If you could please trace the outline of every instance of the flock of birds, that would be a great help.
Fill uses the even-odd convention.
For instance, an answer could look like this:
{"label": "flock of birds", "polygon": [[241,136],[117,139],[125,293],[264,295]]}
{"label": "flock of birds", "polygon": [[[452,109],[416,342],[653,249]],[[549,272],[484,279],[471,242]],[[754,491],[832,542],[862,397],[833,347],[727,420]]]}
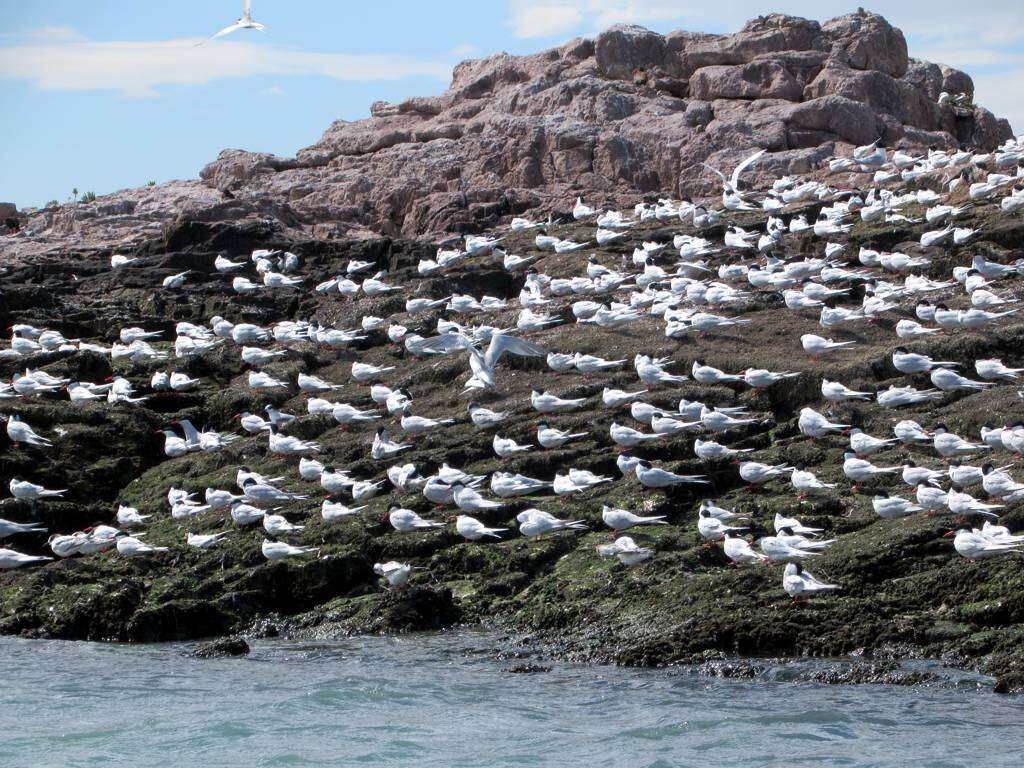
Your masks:
{"label": "flock of birds", "polygon": [[[162,332],[124,326],[113,345],[65,338],[56,330],[18,324],[0,358],[18,360],[42,353],[90,351],[154,369],[147,391],[188,391],[202,382],[172,368],[174,362],[232,347],[249,368],[246,383],[256,392],[294,391],[293,383],[263,369],[303,346],[338,351],[381,331],[405,353],[386,366],[355,359],[350,379],[366,389],[365,406],[329,399],[343,384],[301,371],[294,382],[310,415],[330,415],[342,429],[377,425],[369,454],[384,476],[365,479],[323,460],[322,446],[287,432],[300,417],[267,404],[263,413],[239,413],[239,434],[198,428],[184,418],[160,432],[167,459],[220,450],[238,440],[265,440],[269,454],[296,459],[298,476],[328,493],[320,512],[327,523],[359,514],[390,485],[399,494],[419,494],[436,507],[454,511],[454,530],[467,541],[501,540],[511,533],[477,519],[519,497],[568,496],[633,478],[649,493],[676,486],[707,487],[707,476],[678,474],[633,452],[691,434],[693,455],[707,463],[731,461],[750,488],[786,481],[802,499],[836,488],[805,468],[767,463],[722,442],[765,420],[741,406],[716,407],[680,396],[672,410],[650,404],[648,394],[693,382],[759,390],[781,385],[802,373],[753,368],[730,373],[695,359],[686,373],[672,372],[676,361],[639,352],[632,359],[611,360],[574,350],[550,351],[528,337],[569,320],[615,334],[655,320],[671,340],[743,327],[744,309],[756,298],[780,293],[788,312],[817,314],[822,331],[792,340],[812,357],[840,356],[858,343],[829,336],[912,307],[915,318],[896,322],[892,364],[907,381],[878,392],[861,391],[823,377],[820,405],[800,410],[797,428],[808,440],[849,440],[841,470],[854,486],[884,483],[871,502],[880,518],[942,513],[981,522],[950,531],[955,551],[971,561],[1024,552],[1024,537],[994,522],[1000,509],[1024,499],[1024,486],[997,462],[966,463],[967,458],[1024,453],[1024,422],[992,424],[975,439],[958,435],[942,424],[900,420],[889,437],[867,434],[834,416],[842,405],[867,401],[892,410],[1018,382],[1024,371],[998,359],[935,360],[909,345],[937,334],[985,330],[1020,312],[1002,282],[1021,275],[1024,263],[1002,264],[978,253],[940,279],[929,278],[930,250],[969,243],[978,231],[959,223],[972,208],[996,205],[1009,215],[1024,212],[1024,141],[1010,141],[993,153],[931,151],[920,157],[870,144],[832,162],[831,170],[873,174],[870,191],[837,188],[818,180],[782,177],[760,196],[740,190],[740,175],[764,153],[753,154],[722,180],[721,209],[668,198],[637,205],[631,214],[593,209],[578,199],[571,214],[577,225],[594,225],[592,241],[555,238],[542,223],[515,217],[508,231],[535,235],[533,252],[523,257],[501,249],[502,236],[470,236],[418,263],[417,275],[428,277],[495,256],[522,284],[517,299],[455,294],[434,299],[415,295],[410,285],[396,285],[371,262],[350,260],[341,274],[310,288],[295,253],[261,250],[238,262],[221,255],[211,265],[241,296],[260,290],[307,290],[355,299],[405,293],[405,311],[388,317],[363,316],[358,328],[340,329],[287,318],[268,326],[211,317],[206,325],[178,322],[173,346],[161,341]],[[497,460],[557,448],[588,435],[551,424],[557,415],[599,408],[630,415],[612,421],[607,438],[618,447],[619,479],[572,467],[557,467],[552,480],[495,469],[488,478],[443,463],[430,475],[402,459],[419,435],[444,432],[456,421],[450,414],[431,418],[416,412],[415,385],[395,386],[406,361],[457,355],[468,362],[469,418],[476,429],[487,432]],[[797,519],[777,513],[772,534],[750,542],[744,517],[703,497],[693,523],[709,547],[719,542],[732,564],[785,563],[781,587],[795,599],[840,588],[807,572],[803,565],[835,542]],[[281,512],[309,495],[281,489],[285,477],[266,477],[244,466],[237,469],[236,489],[207,488],[203,497],[173,486],[166,492],[171,518],[185,521],[202,515],[227,514],[236,526],[263,526],[262,552],[269,561],[316,555],[319,549],[284,541],[304,528]],[[502,433],[511,410],[494,410],[476,401],[475,393],[501,391],[502,360],[509,356],[544,358],[550,374],[575,371],[587,376],[620,371],[632,361],[638,384],[632,390],[604,387],[599,404],[535,388],[528,399],[537,423],[529,444]],[[98,401],[121,407],[145,401],[138,382],[118,374],[105,383],[71,381],[29,368],[0,385],[0,399],[14,406],[5,425],[11,442],[45,452],[63,432],[46,437],[17,414],[18,399],[68,397],[73,404]],[[125,557],[150,557],[169,549],[145,541],[146,514],[121,505],[112,524],[49,536],[49,547],[57,558],[115,550]],[[627,241],[633,228],[649,222],[680,222],[688,229],[669,242],[643,241],[614,266],[590,256],[583,274],[555,277],[542,271],[547,257]],[[615,537],[596,552],[631,567],[656,555],[625,533],[639,526],[666,525],[665,517],[604,505],[601,518]],[[919,256],[852,248],[846,236],[856,222],[925,223]],[[587,527],[532,506],[514,516],[520,535],[533,538]],[[888,448],[928,444],[948,468],[876,464]],[[413,534],[447,525],[392,503],[381,518],[398,533]],[[34,505],[65,494],[18,477],[8,483],[13,498]],[[373,566],[390,588],[403,588],[415,570],[410,563],[386,562]],[[803,231],[824,247],[819,256],[787,252],[788,238]],[[7,569],[53,559],[0,548],[0,568]],[[187,546],[207,549],[233,534],[231,529],[211,534],[187,533]],[[40,533],[40,526],[0,519],[0,538]],[[514,328],[471,322],[499,312],[515,313]],[[737,213],[763,216],[763,225],[749,231],[729,220]],[[165,278],[164,289],[187,287],[189,271]],[[428,317],[437,323],[422,336],[408,327]],[[781,212],[820,206],[816,219]],[[709,240],[708,230],[726,225],[722,243]],[[111,267],[120,270],[135,260],[115,254]],[[863,296],[859,305],[848,304],[854,290]],[[949,308],[962,295],[968,306]]]}

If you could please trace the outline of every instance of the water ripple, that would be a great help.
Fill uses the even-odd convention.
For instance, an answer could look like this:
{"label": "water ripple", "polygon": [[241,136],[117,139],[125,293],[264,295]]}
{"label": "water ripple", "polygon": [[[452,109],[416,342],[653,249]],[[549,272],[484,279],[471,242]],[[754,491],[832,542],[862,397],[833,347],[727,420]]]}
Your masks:
{"label": "water ripple", "polygon": [[364,765],[487,768],[582,765],[652,768],[707,768],[715,765],[868,768],[898,764],[934,768],[999,768],[1019,764],[1007,750],[1024,727],[1024,701],[978,690],[978,680],[967,675],[945,687],[834,686],[788,682],[799,670],[799,664],[780,664],[773,680],[709,680],[688,673],[556,665],[547,674],[509,675],[491,653],[493,640],[478,632],[389,638],[353,638],[335,642],[260,641],[249,658],[201,661],[186,657],[183,645],[133,647],[0,638],[4,685],[0,686],[0,749],[4,766],[178,767],[181,755],[201,756],[203,768]]}

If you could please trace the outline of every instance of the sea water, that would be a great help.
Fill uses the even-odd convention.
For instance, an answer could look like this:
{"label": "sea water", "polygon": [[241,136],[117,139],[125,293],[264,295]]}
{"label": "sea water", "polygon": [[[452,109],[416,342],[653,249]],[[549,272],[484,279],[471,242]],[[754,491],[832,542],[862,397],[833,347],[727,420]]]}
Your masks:
{"label": "sea water", "polygon": [[985,766],[1020,766],[1024,736],[1024,698],[991,694],[991,682],[967,675],[924,686],[830,685],[787,680],[800,668],[784,666],[768,679],[716,679],[685,670],[649,670],[539,662],[547,671],[513,672],[524,661],[503,659],[495,638],[485,633],[462,632],[385,638],[365,637],[327,642],[255,641],[249,657],[207,660],[189,657],[190,644],[132,646],[0,638],[0,766],[262,767],[267,766],[434,766],[452,768],[515,766],[619,766],[657,768],[727,766]]}

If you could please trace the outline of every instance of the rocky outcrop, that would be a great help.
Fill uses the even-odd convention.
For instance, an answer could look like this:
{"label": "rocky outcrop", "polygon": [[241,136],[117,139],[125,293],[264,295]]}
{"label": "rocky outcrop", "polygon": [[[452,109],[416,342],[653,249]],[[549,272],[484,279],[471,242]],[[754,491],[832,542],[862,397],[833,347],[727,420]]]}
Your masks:
{"label": "rocky outcrop", "polygon": [[[184,418],[220,431],[237,431],[234,414],[271,402],[299,418],[287,432],[323,444],[322,456],[362,478],[383,478],[383,465],[367,455],[376,422],[340,430],[332,417],[307,414],[307,397],[294,386],[274,393],[254,393],[235,345],[172,361],[174,368],[201,380],[188,392],[153,391],[145,382],[171,362],[138,363],[65,350],[0,361],[0,380],[30,367],[64,378],[99,381],[116,372],[132,379],[146,399],[136,404],[80,403],[69,409],[65,393],[0,402],[0,414],[16,413],[56,442],[50,449],[14,445],[0,429],[0,477],[26,475],[48,487],[69,489],[64,500],[3,503],[3,518],[66,533],[113,520],[119,502],[148,515],[145,540],[170,551],[148,559],[89,554],[0,574],[0,634],[100,641],[192,641],[217,635],[316,639],[497,623],[525,640],[521,645],[575,660],[651,666],[686,663],[720,676],[763,674],[763,662],[734,660],[736,656],[855,657],[815,678],[823,682],[923,683],[928,678],[899,672],[891,660],[924,656],[999,675],[999,691],[1024,687],[1024,572],[1018,557],[969,564],[942,534],[959,523],[952,512],[884,520],[872,509],[872,496],[885,482],[853,492],[841,468],[849,438],[838,435],[812,442],[798,431],[797,415],[804,404],[821,409],[820,381],[825,375],[867,392],[908,383],[891,365],[896,313],[856,328],[857,347],[839,358],[817,359],[801,355],[793,341],[804,332],[821,332],[816,316],[783,311],[777,291],[757,291],[744,309],[745,331],[673,340],[650,315],[628,331],[576,324],[568,302],[547,307],[567,322],[529,336],[547,350],[582,349],[607,359],[627,359],[640,350],[673,359],[681,372],[696,358],[731,372],[750,366],[801,371],[799,379],[764,390],[693,382],[647,395],[656,407],[674,411],[680,397],[748,409],[757,421],[717,438],[765,463],[802,466],[838,487],[802,503],[787,482],[748,492],[729,460],[704,462],[693,455],[692,435],[679,435],[636,453],[683,474],[707,474],[711,487],[681,486],[656,494],[620,477],[608,427],[623,414],[599,406],[557,416],[559,427],[587,435],[562,447],[497,461],[489,433],[470,423],[458,382],[468,373],[465,359],[410,358],[378,328],[346,349],[295,347],[265,370],[290,382],[301,370],[344,385],[331,398],[371,408],[366,386],[349,378],[352,360],[396,367],[396,381],[414,391],[419,414],[455,416],[457,424],[419,437],[402,459],[430,472],[442,459],[475,475],[504,470],[550,479],[558,467],[575,467],[617,479],[584,493],[506,500],[506,506],[478,514],[490,526],[515,529],[517,512],[534,505],[563,519],[584,520],[589,528],[528,541],[510,529],[500,541],[464,542],[451,528],[401,535],[380,519],[392,502],[443,521],[421,494],[382,491],[361,514],[329,522],[322,519],[320,484],[298,479],[295,460],[270,453],[263,437],[247,436],[222,450],[167,459],[153,430]],[[436,252],[437,243],[385,239],[291,240],[274,221],[232,223],[181,221],[135,252],[139,262],[111,271],[106,252],[77,252],[8,269],[0,283],[0,327],[26,322],[109,346],[129,324],[166,332],[158,346],[169,351],[177,322],[206,323],[213,314],[264,324],[287,317],[353,329],[368,315],[407,321],[416,332],[432,333],[443,313],[404,320],[406,296],[488,295],[514,300],[525,277],[508,275],[495,256],[479,256],[432,277],[418,274],[418,260]],[[814,573],[844,587],[837,595],[793,605],[780,586],[781,566],[730,567],[721,547],[706,548],[693,522],[703,497],[744,515],[755,538],[771,532],[776,513],[797,517],[837,543],[814,560]],[[168,487],[234,489],[238,465],[284,479],[282,488],[305,496],[281,511],[303,527],[287,540],[320,549],[319,557],[269,564],[261,553],[262,527],[235,527],[223,509],[177,520],[167,512]],[[865,248],[931,255],[930,278],[939,279],[977,254],[1009,265],[1024,247],[1024,219],[979,204],[958,221],[980,233],[975,242],[954,250],[920,249],[927,222],[855,223],[845,242],[848,255]],[[307,288],[341,272],[352,259],[372,261],[409,293],[351,299],[310,290],[237,293],[211,263],[218,252],[242,261],[256,248],[286,248],[300,255]],[[899,417],[973,436],[995,415],[1019,412],[1018,386],[1006,383],[893,412],[870,405],[836,405],[836,418],[882,437]],[[526,403],[535,386],[596,402],[605,386],[631,389],[637,381],[631,369],[553,380],[543,361],[502,360],[501,389],[477,401],[509,413],[501,433],[523,439],[535,434],[537,415]],[[951,332],[914,344],[922,354],[963,363],[989,356],[1019,364],[1024,323],[1010,318],[992,328]],[[600,514],[604,503],[666,516],[669,524],[630,532],[656,556],[633,570],[597,557],[593,548],[610,540]],[[540,262],[558,276],[582,274],[592,253],[603,264],[619,264],[643,241],[668,242],[684,225],[650,220],[630,229],[624,241]],[[940,466],[930,445],[890,447],[878,464]],[[372,566],[392,559],[418,566],[407,588],[388,593]],[[806,232],[788,238],[787,251],[822,257],[826,242]],[[593,235],[593,224],[569,221],[548,228],[549,234],[581,241]],[[510,252],[538,256],[530,233],[501,228]],[[46,533],[13,536],[9,546],[33,554],[47,553]],[[229,534],[212,550],[185,546],[186,532]],[[1000,522],[1013,531],[1024,530],[1024,504],[1000,509]],[[237,640],[196,649],[203,658],[246,652]],[[959,287],[932,294],[957,309],[971,306]],[[192,268],[184,289],[157,289],[164,276]],[[484,317],[498,327],[514,327],[519,307]],[[830,129],[792,107],[791,121],[809,131]],[[1000,295],[1021,297],[1024,279],[1000,281]],[[738,214],[735,221],[749,230],[761,225],[761,215]],[[708,257],[712,271],[736,258],[724,250]],[[835,112],[864,106],[832,95]],[[821,204],[789,209],[815,219]],[[993,461],[1012,462],[1009,452],[996,450]],[[704,234],[719,241],[722,226]]]}
{"label": "rocky outcrop", "polygon": [[773,153],[749,170],[752,183],[784,172],[806,173],[831,155],[848,153],[853,145],[880,139],[886,146],[974,146],[989,150],[1011,135],[1008,124],[980,107],[961,114],[935,103],[942,90],[974,96],[971,77],[951,68],[909,58],[904,34],[880,16],[860,11],[824,23],[778,14],[758,17],[732,35],[678,31],[662,35],[634,25],[613,26],[592,40],[580,39],[530,56],[497,55],[457,65],[450,87],[441,95],[373,105],[369,119],[334,122],[318,142],[290,158],[228,149],[201,171],[201,182],[180,182],[101,198],[94,203],[42,210],[30,217],[24,241],[14,244],[14,253],[45,249],[69,237],[114,247],[145,229],[150,236],[180,216],[203,221],[226,221],[249,217],[274,218],[284,226],[322,239],[366,230],[410,237],[481,229],[505,215],[540,207],[551,208],[582,192],[599,204],[626,205],[645,193],[697,197],[713,190],[715,179],[701,164],[730,165],[754,147]]}

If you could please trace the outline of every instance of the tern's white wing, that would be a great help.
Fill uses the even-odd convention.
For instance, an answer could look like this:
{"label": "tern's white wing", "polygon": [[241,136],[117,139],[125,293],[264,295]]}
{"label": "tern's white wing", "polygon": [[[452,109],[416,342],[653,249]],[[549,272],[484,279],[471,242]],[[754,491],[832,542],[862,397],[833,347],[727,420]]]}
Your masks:
{"label": "tern's white wing", "polygon": [[251,0],[244,0],[244,16],[249,17],[251,13]]}
{"label": "tern's white wing", "polygon": [[733,171],[731,177],[731,184],[735,190],[737,187],[740,174],[752,163],[765,154],[766,150],[763,149],[742,161]]}
{"label": "tern's white wing", "polygon": [[207,39],[196,44],[197,47],[202,45],[212,40],[229,34],[241,28],[242,25],[238,22],[236,22],[222,29]]}
{"label": "tern's white wing", "polygon": [[521,338],[496,333],[491,340],[485,356],[485,364],[492,369],[505,352],[522,356],[543,356],[547,351],[534,343]]}
{"label": "tern's white wing", "polygon": [[467,336],[461,333],[447,333],[424,341],[422,348],[425,352],[440,353],[448,353],[463,349],[475,349],[474,342]]}
{"label": "tern's white wing", "polygon": [[724,184],[726,182],[726,178],[723,173],[711,166],[706,163],[701,163],[704,167],[712,171],[721,178]]}

